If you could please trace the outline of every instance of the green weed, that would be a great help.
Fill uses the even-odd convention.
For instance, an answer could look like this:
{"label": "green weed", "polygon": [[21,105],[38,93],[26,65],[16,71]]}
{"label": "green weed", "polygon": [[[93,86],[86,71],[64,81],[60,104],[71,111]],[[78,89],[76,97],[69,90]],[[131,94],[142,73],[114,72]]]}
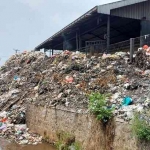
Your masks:
{"label": "green weed", "polygon": [[58,140],[55,144],[56,148],[59,150],[71,150],[73,148],[75,150],[81,150],[81,147],[79,143],[75,141],[75,138],[72,134],[61,131],[62,132],[58,132],[57,134]]}
{"label": "green weed", "polygon": [[95,114],[98,120],[103,120],[101,121],[107,122],[113,115],[113,108],[108,108],[107,104],[107,100],[105,99],[107,99],[107,95],[98,93],[93,93],[89,95],[89,108],[92,113]]}
{"label": "green weed", "polygon": [[146,121],[142,116],[141,114],[137,113],[136,114],[135,112],[134,117],[132,121],[132,127],[131,125],[132,131],[134,136],[141,140],[148,140],[149,142],[150,138],[150,127],[148,123]]}

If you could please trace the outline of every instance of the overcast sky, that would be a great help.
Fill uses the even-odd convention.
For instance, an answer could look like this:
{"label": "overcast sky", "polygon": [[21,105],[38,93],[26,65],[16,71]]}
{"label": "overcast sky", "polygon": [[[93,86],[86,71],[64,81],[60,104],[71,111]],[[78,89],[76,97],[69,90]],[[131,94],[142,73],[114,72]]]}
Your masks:
{"label": "overcast sky", "polygon": [[13,54],[16,52],[12,49],[18,49],[22,51],[27,50],[31,50],[33,49],[39,44],[61,29],[72,21],[77,18],[90,9],[95,6],[98,5],[116,1],[118,0],[1,0],[0,5],[0,56],[1,60],[0,61],[0,65]]}

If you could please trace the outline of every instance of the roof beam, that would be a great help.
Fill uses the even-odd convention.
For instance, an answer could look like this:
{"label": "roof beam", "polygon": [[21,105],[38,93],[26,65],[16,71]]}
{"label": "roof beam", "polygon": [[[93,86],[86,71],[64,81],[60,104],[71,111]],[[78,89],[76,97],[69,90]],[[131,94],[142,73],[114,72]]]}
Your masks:
{"label": "roof beam", "polygon": [[[111,37],[111,39],[116,38],[122,35],[123,34],[124,35],[128,33],[126,32],[123,33],[116,36]],[[139,29],[135,29],[137,30],[133,30],[135,31],[130,33],[133,33],[139,31]],[[129,38],[131,38],[130,36]]]}
{"label": "roof beam", "polygon": [[104,39],[100,37],[100,36],[95,34],[91,32],[87,33],[91,35],[92,35],[102,40],[104,40]]}
{"label": "roof beam", "polygon": [[110,28],[116,31],[121,34],[123,34],[128,38],[130,38],[130,34],[129,36],[128,32],[122,32],[119,30],[113,27]]}
{"label": "roof beam", "polygon": [[[97,29],[98,28],[102,27],[106,25],[106,23],[104,23],[100,25],[89,30],[85,32],[80,34],[80,36],[87,34],[90,32],[92,32],[92,31]],[[76,38],[75,35],[73,38],[66,40],[69,41],[70,41]],[[60,43],[53,48],[57,47],[57,46],[62,44],[64,42]]]}

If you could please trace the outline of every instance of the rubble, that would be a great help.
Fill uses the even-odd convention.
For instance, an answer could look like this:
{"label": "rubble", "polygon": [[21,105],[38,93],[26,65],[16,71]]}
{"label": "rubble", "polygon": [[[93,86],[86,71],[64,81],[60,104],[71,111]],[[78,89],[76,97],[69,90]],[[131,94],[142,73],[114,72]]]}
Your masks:
{"label": "rubble", "polygon": [[25,52],[21,54],[13,55],[0,69],[0,135],[8,138],[15,139],[15,141],[21,144],[34,144],[40,142],[42,138],[29,132],[29,129],[24,125],[26,124],[25,115],[26,105],[31,103],[42,106],[53,107],[64,106],[68,108],[74,108],[76,111],[88,109],[88,95],[92,92],[97,92],[109,94],[108,103],[110,107],[115,107],[114,115],[119,119],[127,121],[131,119],[134,111],[144,111],[149,108],[150,104],[149,87],[150,82],[149,77],[150,77],[149,64],[149,57],[144,50],[139,50],[135,56],[133,64],[129,63],[129,54],[122,52],[118,52],[112,55],[94,56],[90,56],[83,53],[66,51],[52,56],[53,57],[47,57],[43,52]]}

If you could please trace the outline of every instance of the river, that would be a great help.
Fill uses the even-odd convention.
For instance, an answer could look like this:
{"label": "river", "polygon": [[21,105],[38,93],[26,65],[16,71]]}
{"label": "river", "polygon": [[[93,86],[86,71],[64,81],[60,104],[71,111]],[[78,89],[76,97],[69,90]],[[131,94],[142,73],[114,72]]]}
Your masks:
{"label": "river", "polygon": [[37,145],[33,146],[35,145],[29,145],[25,146],[19,145],[15,143],[13,143],[3,139],[0,139],[0,150],[57,150],[49,144],[45,143],[44,143]]}

